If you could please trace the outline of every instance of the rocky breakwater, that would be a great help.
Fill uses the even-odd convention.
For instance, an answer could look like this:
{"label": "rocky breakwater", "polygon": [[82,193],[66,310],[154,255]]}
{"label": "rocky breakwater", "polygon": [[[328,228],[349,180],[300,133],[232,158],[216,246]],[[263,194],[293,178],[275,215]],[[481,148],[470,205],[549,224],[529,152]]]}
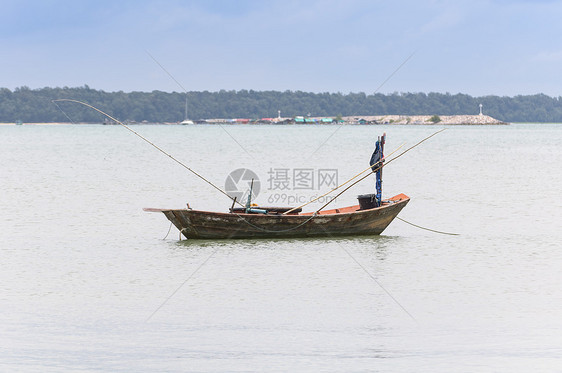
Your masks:
{"label": "rocky breakwater", "polygon": [[412,115],[383,115],[381,116],[362,116],[344,117],[343,119],[346,123],[355,124],[414,124],[429,125],[433,124],[448,125],[504,125],[509,123],[498,120],[487,115]]}

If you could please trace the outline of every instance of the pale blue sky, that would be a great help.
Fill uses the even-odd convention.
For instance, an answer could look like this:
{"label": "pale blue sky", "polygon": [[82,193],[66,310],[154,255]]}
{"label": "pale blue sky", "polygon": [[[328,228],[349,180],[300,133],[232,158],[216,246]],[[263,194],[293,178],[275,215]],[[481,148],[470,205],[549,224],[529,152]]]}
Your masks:
{"label": "pale blue sky", "polygon": [[188,90],[300,90],[310,92],[359,92],[372,93],[410,56],[414,54],[380,89],[381,93],[404,92],[437,92],[464,93],[476,96],[492,94],[509,96],[542,93],[552,96],[562,96],[562,1],[485,0],[435,1],[394,0],[294,1],[290,0],[190,1],[112,1],[0,0],[1,87],[14,88],[24,86],[32,88],[88,85],[93,88],[109,91],[181,91],[180,87],[149,57],[147,50]]}

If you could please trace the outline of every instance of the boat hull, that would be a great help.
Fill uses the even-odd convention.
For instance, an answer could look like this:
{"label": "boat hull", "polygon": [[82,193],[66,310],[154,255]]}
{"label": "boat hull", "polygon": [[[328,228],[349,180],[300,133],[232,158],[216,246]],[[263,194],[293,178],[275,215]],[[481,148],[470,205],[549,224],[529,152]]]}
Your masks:
{"label": "boat hull", "polygon": [[287,215],[275,214],[220,213],[185,209],[145,209],[149,211],[158,211],[163,213],[180,231],[186,238],[203,239],[265,238],[329,237],[338,236],[380,235],[409,201],[409,197],[402,194],[392,198],[380,207],[363,210],[359,210],[359,206],[354,206],[322,212],[316,215],[310,214]]}

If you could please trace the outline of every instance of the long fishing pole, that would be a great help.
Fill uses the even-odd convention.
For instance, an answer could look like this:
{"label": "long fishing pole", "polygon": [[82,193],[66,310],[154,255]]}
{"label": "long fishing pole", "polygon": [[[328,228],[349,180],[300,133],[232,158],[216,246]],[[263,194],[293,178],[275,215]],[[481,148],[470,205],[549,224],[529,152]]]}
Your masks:
{"label": "long fishing pole", "polygon": [[[373,167],[377,164],[373,164],[364,170],[360,172],[354,176],[343,183],[337,186],[325,193],[299,206],[293,208],[283,213],[283,215],[285,215],[316,201],[334,191],[340,188],[350,182],[364,173],[369,170],[373,170]],[[396,149],[387,156],[386,156],[382,159],[385,159],[396,152],[405,145],[403,144]]]}
{"label": "long fishing pole", "polygon": [[245,206],[238,202],[224,191],[220,188],[192,169],[150,141],[120,121],[110,115],[95,107],[91,105],[81,101],[70,99],[55,99],[57,100],[52,100],[54,103],[59,102],[71,102],[80,104],[90,108],[98,112],[119,124],[137,136],[180,165],[204,181],[236,203],[243,207]]}
{"label": "long fishing pole", "polygon": [[[409,151],[413,149],[422,143],[441,132],[447,129],[445,128],[440,130],[425,138],[409,148],[404,151],[397,156],[391,159],[384,165],[380,166],[376,169],[372,171],[375,172],[379,170],[393,161],[397,159]],[[338,197],[352,187],[372,174],[369,173],[353,183],[346,188],[335,196],[334,198],[330,200],[316,211],[315,214],[321,211]]]}

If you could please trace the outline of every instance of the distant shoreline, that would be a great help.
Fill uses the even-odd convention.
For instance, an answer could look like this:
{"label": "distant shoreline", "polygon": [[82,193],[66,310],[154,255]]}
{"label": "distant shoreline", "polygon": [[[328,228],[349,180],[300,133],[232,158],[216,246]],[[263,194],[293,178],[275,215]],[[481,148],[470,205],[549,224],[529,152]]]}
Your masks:
{"label": "distant shoreline", "polygon": [[[436,124],[443,125],[505,125],[510,124],[485,115],[418,115],[380,115],[376,116],[347,116],[338,118],[326,117],[307,117],[305,121],[300,121],[296,118],[269,118],[266,120],[260,120],[254,121],[247,119],[211,119],[195,121],[196,124],[225,124],[229,125],[252,124],[305,125],[328,125],[332,124],[353,125],[432,125]],[[74,124],[69,122],[58,122],[54,123],[0,123],[0,125],[69,125]],[[124,123],[128,125],[140,124],[163,125],[180,125],[182,122],[170,123],[152,123],[144,122],[140,123],[128,121]],[[100,123],[75,123],[78,124],[102,124]],[[102,123],[105,124],[114,125],[118,123]]]}
{"label": "distant shoreline", "polygon": [[[520,122],[562,122],[562,97],[552,97],[541,94],[511,97],[490,95],[479,97],[462,94],[439,93],[435,92],[423,93],[396,92],[391,94],[373,93],[318,93],[288,90],[284,91],[222,90],[216,92],[202,91],[176,92],[107,92],[85,86],[72,88],[51,88],[31,89],[24,87],[15,90],[3,89],[0,122],[15,122],[19,120],[26,122],[49,122],[66,121],[80,123],[105,121],[103,117],[83,107],[75,107],[77,103],[59,102],[54,108],[50,102],[56,100],[78,98],[84,103],[95,106],[112,115],[118,113],[117,118],[127,124],[129,119],[132,123],[177,123],[187,118],[201,123],[205,119],[220,118],[229,123],[236,119],[251,118],[250,122],[275,121],[279,119],[297,119],[306,121],[313,116],[339,118],[343,116],[353,117],[397,114],[416,122],[413,118],[429,115],[448,116],[483,113],[509,123]],[[455,124],[464,123],[471,125],[471,121],[455,121]]]}

